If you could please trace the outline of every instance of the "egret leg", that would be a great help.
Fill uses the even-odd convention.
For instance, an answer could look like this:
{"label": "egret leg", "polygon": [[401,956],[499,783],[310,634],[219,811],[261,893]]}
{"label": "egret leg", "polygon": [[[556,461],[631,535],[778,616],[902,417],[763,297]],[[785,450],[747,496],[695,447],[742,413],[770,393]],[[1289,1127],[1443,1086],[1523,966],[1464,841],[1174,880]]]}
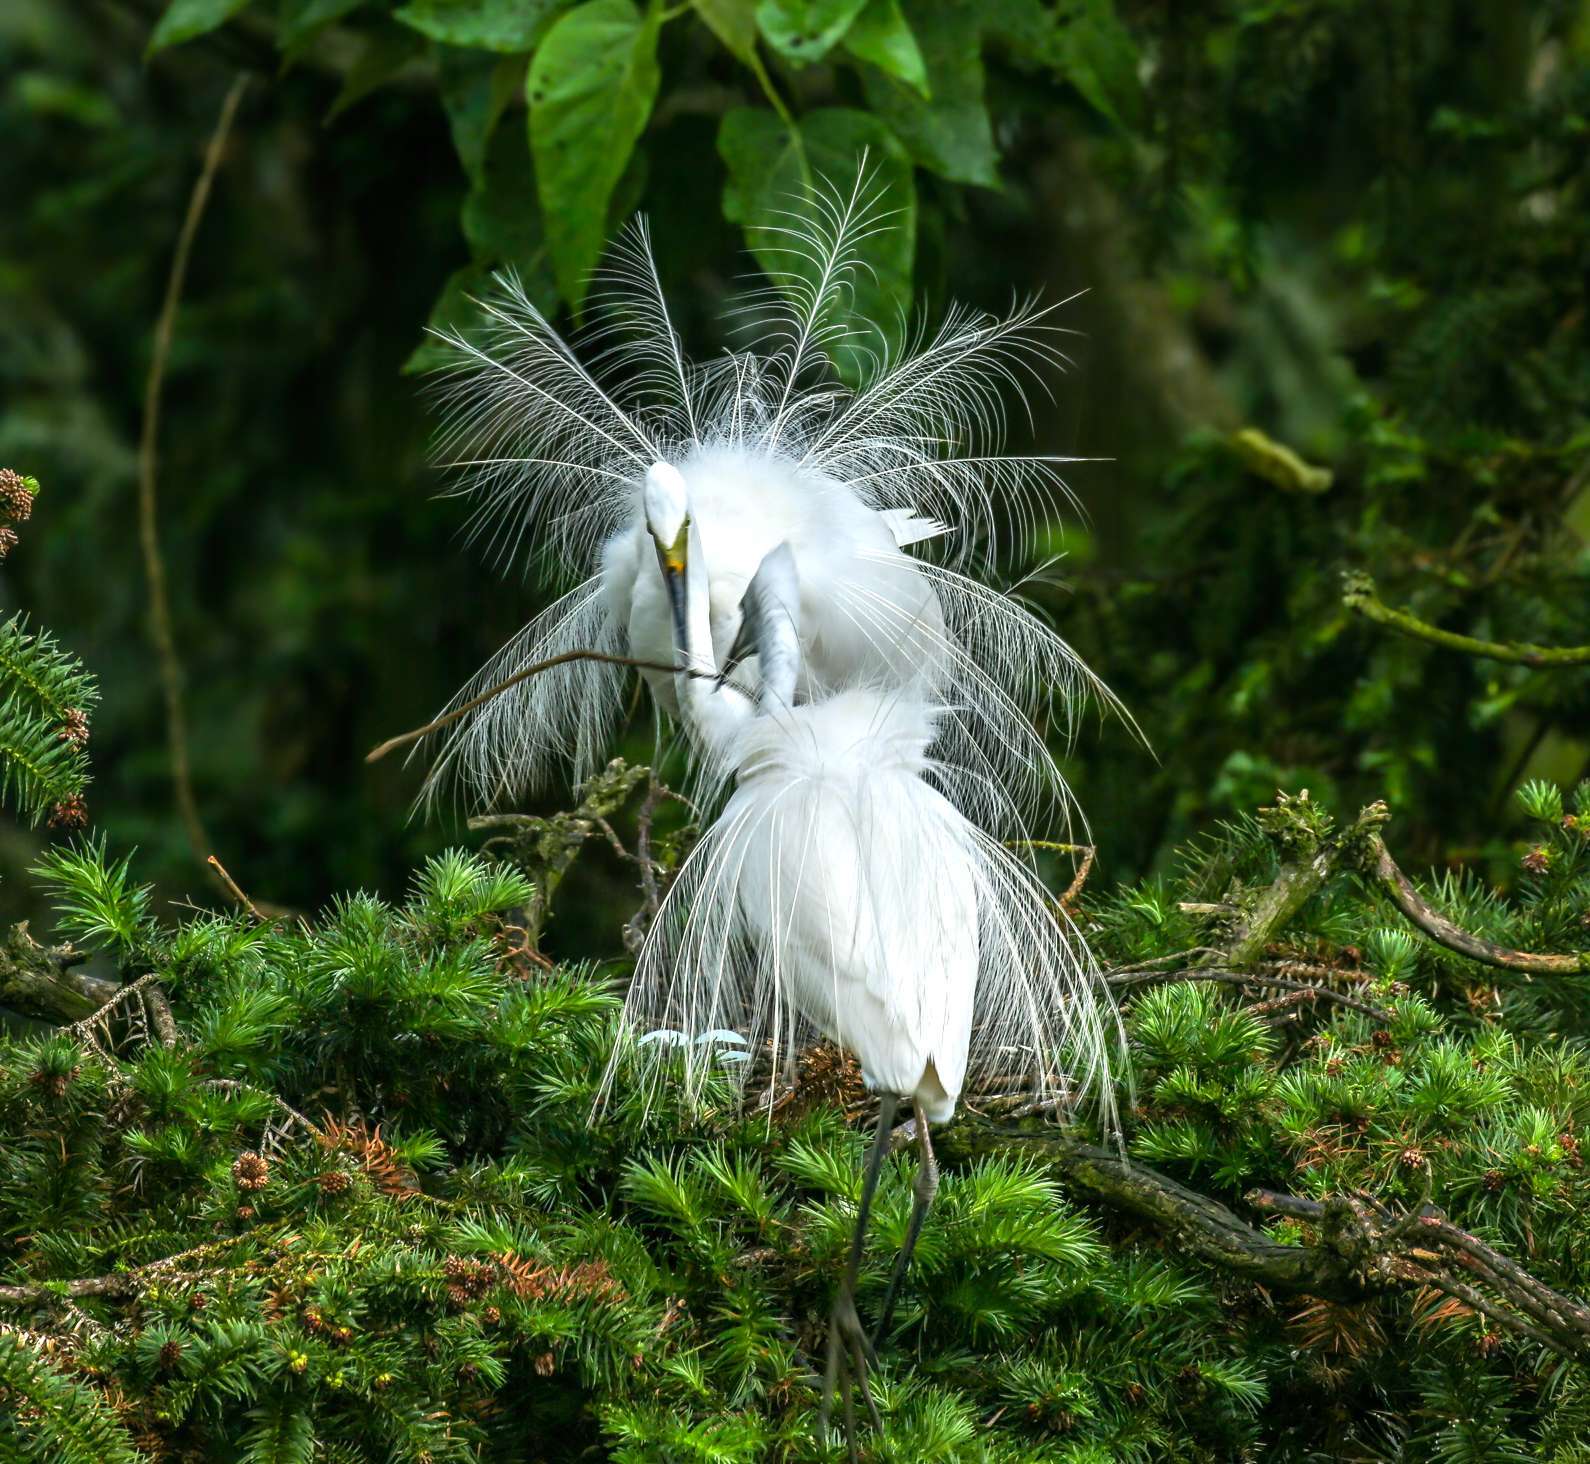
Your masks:
{"label": "egret leg", "polygon": [[846,1268],[831,1313],[826,1370],[820,1416],[821,1430],[826,1433],[836,1395],[841,1397],[847,1450],[851,1461],[858,1460],[853,1388],[860,1392],[874,1427],[881,1430],[883,1424],[867,1382],[868,1365],[876,1361],[856,1311],[855,1294],[871,1207],[885,1157],[890,1147],[890,1138],[898,1100],[894,1095],[881,1095],[878,1126],[865,1166],[861,1199]]}
{"label": "egret leg", "polygon": [[920,1102],[913,1101],[915,1135],[919,1149],[919,1163],[913,1186],[913,1206],[906,1235],[890,1279],[873,1339],[874,1348],[886,1333],[890,1323],[898,1289],[912,1257],[928,1211],[936,1195],[940,1177],[925,1115]]}

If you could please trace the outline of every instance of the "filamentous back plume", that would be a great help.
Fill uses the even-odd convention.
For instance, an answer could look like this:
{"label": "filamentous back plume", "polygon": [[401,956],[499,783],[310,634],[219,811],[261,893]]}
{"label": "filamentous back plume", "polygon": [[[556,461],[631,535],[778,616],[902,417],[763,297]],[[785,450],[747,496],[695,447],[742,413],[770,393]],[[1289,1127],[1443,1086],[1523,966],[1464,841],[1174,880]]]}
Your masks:
{"label": "filamentous back plume", "polygon": [[[871,1204],[899,1102],[910,1103],[920,1160],[911,1215],[873,1339],[881,1340],[938,1183],[929,1125],[950,1120],[967,1080],[1029,1081],[1033,1092],[1065,1101],[1096,1092],[1106,1120],[1111,1115],[1108,1070],[1116,1023],[1087,949],[1027,867],[957,810],[928,780],[936,711],[921,685],[843,689],[803,700],[798,691],[806,641],[799,561],[787,542],[767,553],[743,596],[742,625],[763,676],[755,699],[724,679],[711,634],[711,566],[684,476],[660,463],[648,472],[644,506],[654,556],[669,588],[677,702],[684,727],[706,761],[732,776],[734,791],[677,875],[647,936],[625,1004],[626,1026],[662,1058],[651,1075],[682,1076],[684,1093],[699,1100],[724,1065],[769,1047],[775,1074],[792,1051],[819,1033],[854,1055],[880,1107],[846,1267],[832,1309],[821,1417],[843,1399],[848,1453],[857,1459],[853,1390],[882,1428],[867,1379],[869,1349],[854,1299]],[[629,1049],[619,1044],[601,1090],[631,1070]]]}
{"label": "filamentous back plume", "polygon": [[[668,313],[644,221],[620,235],[593,290],[585,361],[558,335],[510,274],[484,302],[479,330],[443,334],[452,359],[441,375],[443,460],[475,503],[470,527],[510,563],[537,556],[548,574],[578,585],[534,621],[457,695],[450,711],[526,666],[577,645],[672,664],[669,604],[641,511],[642,483],[655,463],[682,474],[711,567],[711,633],[716,654],[753,690],[759,673],[754,655],[735,665],[743,592],[766,553],[786,542],[802,566],[803,661],[798,696],[809,701],[848,687],[914,688],[935,707],[931,779],[988,832],[1017,833],[1048,796],[1070,809],[1063,779],[1032,719],[1050,700],[1068,726],[1086,695],[1114,701],[1064,641],[1020,602],[964,573],[1012,524],[1018,539],[1068,497],[1058,456],[998,454],[1005,402],[1061,363],[1051,309],[1026,302],[1000,318],[962,309],[894,356],[848,313],[862,240],[890,224],[860,181],[850,193],[825,192],[776,231],[777,278],[741,308],[754,323],[755,343],[704,365],[687,359]],[[624,676],[613,665],[569,664],[518,683],[455,724],[430,774],[428,794],[452,784],[478,805],[515,797],[571,763],[577,777],[594,770],[623,704]],[[657,705],[671,716],[679,710],[671,676],[645,672]],[[840,353],[873,363],[859,388],[844,385],[835,362]]]}

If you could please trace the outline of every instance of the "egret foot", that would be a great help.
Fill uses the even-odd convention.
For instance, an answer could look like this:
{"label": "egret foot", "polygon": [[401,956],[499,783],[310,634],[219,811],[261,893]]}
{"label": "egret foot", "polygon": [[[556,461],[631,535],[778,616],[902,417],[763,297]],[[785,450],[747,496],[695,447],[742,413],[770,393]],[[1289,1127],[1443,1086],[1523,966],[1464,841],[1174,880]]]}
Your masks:
{"label": "egret foot", "polygon": [[841,1403],[847,1451],[851,1464],[859,1464],[854,1393],[860,1391],[874,1427],[881,1431],[882,1421],[867,1381],[868,1366],[877,1362],[860,1322],[854,1300],[871,1206],[887,1150],[898,1099],[887,1094],[880,1095],[878,1124],[865,1166],[860,1202],[845,1272],[836,1294],[830,1320],[827,1362],[820,1415],[821,1433],[826,1436],[835,1398]]}
{"label": "egret foot", "polygon": [[883,1424],[868,1382],[869,1367],[877,1362],[861,1324],[852,1295],[841,1290],[831,1313],[821,1418],[821,1432],[827,1434],[836,1396],[840,1401],[844,1439],[851,1464],[859,1462],[855,1394],[859,1392],[873,1427],[881,1432]]}

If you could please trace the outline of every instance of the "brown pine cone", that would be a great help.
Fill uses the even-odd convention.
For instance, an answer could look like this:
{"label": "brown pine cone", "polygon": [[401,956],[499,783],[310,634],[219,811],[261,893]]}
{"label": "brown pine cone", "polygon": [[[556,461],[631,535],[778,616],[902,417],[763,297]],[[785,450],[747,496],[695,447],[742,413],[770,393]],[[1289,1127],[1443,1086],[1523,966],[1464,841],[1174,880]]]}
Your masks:
{"label": "brown pine cone", "polygon": [[263,1157],[252,1151],[244,1151],[238,1158],[232,1167],[232,1174],[240,1189],[251,1191],[265,1187],[269,1180],[269,1165]]}
{"label": "brown pine cone", "polygon": [[88,817],[86,803],[81,795],[73,794],[53,805],[48,818],[48,825],[53,828],[77,830],[87,827]]}
{"label": "brown pine cone", "polygon": [[0,516],[17,523],[26,521],[32,512],[34,495],[28,485],[28,480],[11,468],[0,469]]}

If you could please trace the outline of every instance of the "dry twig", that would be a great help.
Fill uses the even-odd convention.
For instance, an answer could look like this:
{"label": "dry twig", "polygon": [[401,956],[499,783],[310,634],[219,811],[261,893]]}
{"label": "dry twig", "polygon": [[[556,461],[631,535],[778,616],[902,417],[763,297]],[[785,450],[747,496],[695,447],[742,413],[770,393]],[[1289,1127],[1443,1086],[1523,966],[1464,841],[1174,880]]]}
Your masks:
{"label": "dry twig", "polygon": [[139,536],[148,584],[151,631],[157,653],[164,696],[172,778],[178,810],[195,857],[203,861],[211,847],[193,790],[183,690],[184,675],[175,640],[164,558],[159,544],[157,488],[158,439],[163,385],[178,310],[193,245],[247,80],[240,74],[228,90],[191,196],[179,236],[155,333],[145,388],[143,419],[138,455],[138,500]]}

